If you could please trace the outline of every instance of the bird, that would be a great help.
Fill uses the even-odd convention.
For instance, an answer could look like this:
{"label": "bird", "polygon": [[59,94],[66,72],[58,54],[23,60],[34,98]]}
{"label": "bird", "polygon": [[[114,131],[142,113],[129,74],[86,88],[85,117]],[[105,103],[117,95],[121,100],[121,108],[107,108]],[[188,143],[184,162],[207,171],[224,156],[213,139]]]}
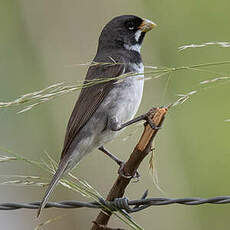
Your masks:
{"label": "bird", "polygon": [[[85,79],[83,87],[77,100],[67,126],[66,133],[59,163],[56,171],[50,183],[38,210],[37,216],[39,217],[42,210],[48,202],[48,199],[61,178],[78,164],[83,157],[97,148],[112,158],[121,166],[119,173],[122,173],[122,162],[108,151],[104,148],[104,144],[112,140],[127,126],[141,120],[146,120],[150,122],[147,114],[134,118],[141,102],[143,92],[144,80],[144,67],[140,52],[142,43],[147,32],[156,27],[156,24],[147,19],[133,15],[123,15],[112,18],[104,27],[99,37],[98,45],[96,55],[88,69]],[[153,129],[155,125],[150,123]]]}

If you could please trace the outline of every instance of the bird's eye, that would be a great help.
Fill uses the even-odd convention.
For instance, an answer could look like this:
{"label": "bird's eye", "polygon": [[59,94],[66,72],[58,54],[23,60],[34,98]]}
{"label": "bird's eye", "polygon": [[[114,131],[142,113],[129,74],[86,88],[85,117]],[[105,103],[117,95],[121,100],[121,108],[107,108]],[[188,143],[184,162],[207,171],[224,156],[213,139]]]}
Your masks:
{"label": "bird's eye", "polygon": [[135,29],[135,27],[134,22],[130,21],[129,21],[126,23],[126,27],[130,30],[131,30],[131,31]]}

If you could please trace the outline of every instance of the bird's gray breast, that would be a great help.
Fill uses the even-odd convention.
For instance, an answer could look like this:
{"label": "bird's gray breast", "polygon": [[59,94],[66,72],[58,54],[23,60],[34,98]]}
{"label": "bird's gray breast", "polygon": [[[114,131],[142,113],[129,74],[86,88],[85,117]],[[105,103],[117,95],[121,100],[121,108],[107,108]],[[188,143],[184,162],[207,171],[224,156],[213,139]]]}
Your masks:
{"label": "bird's gray breast", "polygon": [[110,116],[116,116],[118,122],[123,123],[133,118],[137,111],[139,107],[142,98],[144,82],[144,76],[143,74],[144,70],[143,65],[142,63],[138,65],[133,63],[129,65],[129,69],[132,71],[131,76],[127,77],[124,78],[115,83],[115,86],[111,92],[110,92],[105,101],[105,104],[108,103],[108,106],[111,107],[111,112]]}
{"label": "bird's gray breast", "polygon": [[[120,125],[132,119],[135,115],[139,107],[142,98],[144,82],[144,67],[142,63],[138,65],[133,63],[129,64],[129,68],[131,76],[126,77],[117,81],[113,89],[109,93],[100,106],[99,110],[106,111],[106,115],[108,120],[112,118],[116,120],[119,126]],[[118,132],[109,130],[105,130],[103,135],[101,136],[104,141],[108,141],[114,137]]]}
{"label": "bird's gray breast", "polygon": [[106,97],[100,105],[95,113],[83,128],[78,135],[76,147],[74,154],[72,154],[73,159],[72,160],[73,164],[76,164],[73,162],[78,162],[84,155],[90,152],[93,148],[98,147],[111,140],[120,132],[116,131],[112,131],[109,127],[108,122],[111,118],[115,118],[119,126],[120,125],[132,119],[136,113],[139,107],[141,100],[143,91],[144,81],[144,74],[143,76],[144,69],[143,64],[138,65],[134,64],[130,64],[129,70],[133,72],[132,76],[126,77],[116,82],[113,88]]}

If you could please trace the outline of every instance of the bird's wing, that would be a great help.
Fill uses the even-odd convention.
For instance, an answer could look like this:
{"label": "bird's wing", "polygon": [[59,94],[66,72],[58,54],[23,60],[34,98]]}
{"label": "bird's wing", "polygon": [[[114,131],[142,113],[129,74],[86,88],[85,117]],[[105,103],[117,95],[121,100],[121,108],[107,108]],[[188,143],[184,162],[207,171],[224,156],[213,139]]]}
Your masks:
{"label": "bird's wing", "polygon": [[104,99],[114,86],[115,81],[116,83],[116,78],[123,74],[125,71],[125,64],[120,61],[116,63],[106,64],[98,64],[90,67],[87,73],[85,84],[91,84],[93,80],[98,79],[100,80],[104,78],[106,80],[110,78],[115,78],[115,79],[102,83],[97,84],[93,83],[94,85],[83,88],[78,99],[76,103],[68,124],[64,143],[63,150],[61,156],[61,160],[68,152],[69,148],[71,144],[75,138],[77,134],[90,118],[97,109]]}
{"label": "bird's wing", "polygon": [[[77,134],[90,118],[103,100],[113,87],[117,79],[116,78],[125,72],[125,64],[116,64],[112,63],[105,65],[99,65],[91,66],[88,71],[85,82],[86,85],[91,84],[93,79],[98,79],[102,80],[103,78],[106,80],[110,78],[115,78],[115,79],[102,83],[96,85],[92,85],[89,87],[83,88],[77,101],[73,111],[70,118],[67,128],[63,149],[60,162],[57,170],[48,188],[39,208],[37,215],[38,216],[40,215],[41,211],[45,206],[51,193],[65,171],[68,165],[68,153],[70,146]],[[118,63],[123,63],[122,61]]]}

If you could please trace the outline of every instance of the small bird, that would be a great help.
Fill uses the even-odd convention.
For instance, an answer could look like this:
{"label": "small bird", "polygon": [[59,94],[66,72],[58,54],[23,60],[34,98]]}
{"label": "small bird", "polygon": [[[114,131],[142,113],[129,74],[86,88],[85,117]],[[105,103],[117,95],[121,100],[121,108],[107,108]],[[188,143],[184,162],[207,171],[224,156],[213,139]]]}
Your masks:
{"label": "small bird", "polygon": [[[82,158],[96,148],[102,151],[112,158],[121,166],[119,172],[122,176],[122,162],[105,149],[103,145],[114,138],[119,132],[122,129],[129,125],[141,120],[146,120],[150,122],[147,114],[138,117],[133,119],[139,107],[142,97],[144,82],[144,68],[140,52],[141,46],[146,33],[156,26],[153,22],[133,15],[123,15],[114,18],[109,22],[104,27],[99,38],[98,46],[96,55],[89,68],[84,83],[89,86],[83,88],[76,103],[68,123],[62,152],[59,164],[57,169],[41,203],[37,216],[39,216],[46,204],[50,195],[65,172],[66,174],[77,165]],[[130,73],[130,76],[120,77]],[[150,124],[154,129],[154,124]]]}

